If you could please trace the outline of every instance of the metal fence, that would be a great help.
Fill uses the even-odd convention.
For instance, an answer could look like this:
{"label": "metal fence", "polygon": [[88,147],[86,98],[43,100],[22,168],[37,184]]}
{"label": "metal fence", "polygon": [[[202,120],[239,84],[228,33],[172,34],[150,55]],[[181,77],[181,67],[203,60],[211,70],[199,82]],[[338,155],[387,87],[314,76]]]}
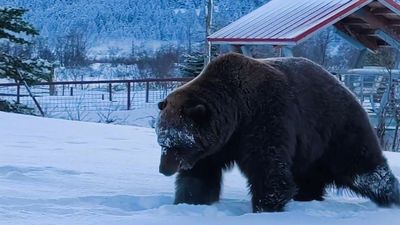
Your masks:
{"label": "metal fence", "polygon": [[[35,84],[30,87],[31,91],[41,106],[45,114],[74,111],[78,110],[85,111],[126,110],[136,109],[145,107],[151,103],[155,103],[166,97],[168,93],[192,78],[169,78],[167,79],[147,79],[125,80],[84,81],[67,81]],[[36,108],[33,100],[29,95],[27,90],[22,84],[14,83],[4,83],[0,85],[0,99],[3,99],[20,103],[32,108]]]}
{"label": "metal fence", "polygon": [[399,121],[400,105],[400,70],[387,70],[380,68],[363,68],[361,69],[354,69],[337,75],[341,82],[353,92],[368,113],[371,122],[377,130],[383,124],[385,130],[381,144],[385,150],[396,151],[400,151]]}
{"label": "metal fence", "polygon": [[354,69],[337,75],[339,79],[349,90],[353,92],[362,104],[369,114],[373,114],[377,113],[382,105],[386,104],[390,84],[394,85],[393,86],[394,101],[399,101],[400,97],[400,71],[394,70],[389,72],[382,69]]}
{"label": "metal fence", "polygon": [[[39,83],[31,86],[31,91],[40,104],[45,113],[60,112],[67,112],[79,108],[85,111],[120,110],[128,110],[142,108],[146,107],[150,103],[155,103],[162,99],[175,88],[192,79],[193,78],[168,78],[166,79],[144,79],[122,80],[84,81],[66,81],[46,83]],[[374,70],[362,70],[360,71],[350,71],[337,74],[339,80],[355,94],[366,109],[371,115],[378,111],[389,83],[389,77],[385,72]],[[0,99],[18,102],[32,108],[36,108],[34,102],[23,85],[16,83],[0,83]],[[393,83],[399,83],[400,72],[394,71]],[[396,92],[400,96],[400,90]]]}
{"label": "metal fence", "polygon": [[[111,115],[111,113],[135,109],[144,109],[154,107],[154,104],[163,99],[173,90],[184,83],[187,82],[193,78],[169,78],[167,79],[147,79],[125,80],[85,81],[67,81],[47,83],[40,83],[30,86],[31,91],[47,117],[65,118],[67,119],[106,122],[112,122],[119,118],[117,115]],[[358,69],[336,74],[337,78],[355,94],[369,114],[371,122],[376,126],[379,122],[379,113],[382,109],[382,105],[386,104],[388,100],[388,90],[389,84],[393,84],[395,88],[393,97],[396,103],[400,108],[400,71],[395,70],[391,72],[391,76],[385,71],[374,69]],[[0,99],[4,99],[21,103],[31,108],[37,109],[36,105],[26,89],[22,84],[14,83],[0,83]],[[396,149],[400,148],[397,132],[398,128],[398,121],[396,118],[396,113],[392,113],[385,117],[385,124],[388,131],[386,135],[387,142],[396,143]],[[126,119],[122,119],[124,123],[128,123]],[[136,124],[135,120],[131,124]]]}

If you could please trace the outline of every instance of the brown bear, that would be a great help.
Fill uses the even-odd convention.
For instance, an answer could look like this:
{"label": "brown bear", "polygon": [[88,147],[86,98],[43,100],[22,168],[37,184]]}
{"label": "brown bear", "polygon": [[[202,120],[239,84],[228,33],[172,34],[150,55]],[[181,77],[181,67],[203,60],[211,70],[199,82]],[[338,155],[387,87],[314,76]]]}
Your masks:
{"label": "brown bear", "polygon": [[248,180],[254,212],[281,211],[290,199],[302,201],[323,200],[325,186],[333,184],[339,187],[346,187],[360,195],[369,198],[380,206],[400,205],[399,183],[389,168],[380,148],[375,132],[369,122],[367,114],[352,93],[328,72],[318,65],[304,58],[278,58],[262,60],[251,59],[238,54],[227,54],[214,59],[198,77],[170,93],[166,99],[158,104],[160,112],[156,128],[159,143],[162,149],[159,171],[168,176],[177,172],[175,203],[210,204],[219,200],[222,175],[222,171],[231,168],[235,162]]}

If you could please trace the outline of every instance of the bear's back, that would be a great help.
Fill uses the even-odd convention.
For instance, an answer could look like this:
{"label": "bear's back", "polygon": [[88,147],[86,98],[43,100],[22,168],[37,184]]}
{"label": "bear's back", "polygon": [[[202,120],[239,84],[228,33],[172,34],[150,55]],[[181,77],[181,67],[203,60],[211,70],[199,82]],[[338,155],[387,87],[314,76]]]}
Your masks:
{"label": "bear's back", "polygon": [[339,80],[321,66],[307,59],[299,57],[282,57],[280,58],[270,58],[257,60],[263,63],[267,64],[281,71],[286,77],[290,88],[293,93],[292,94],[299,98],[299,100],[303,99],[305,105],[308,103],[312,103],[320,105],[319,108],[326,108],[345,109],[351,105],[360,109],[358,101],[352,92],[348,90],[345,86],[341,84]]}
{"label": "bear's back", "polygon": [[[303,136],[304,148],[306,152],[315,152],[310,155],[318,155],[319,148],[327,148],[331,135],[338,132],[341,133],[351,124],[355,121],[371,133],[372,129],[370,127],[367,114],[355,96],[330,73],[317,64],[307,59],[301,58],[269,58],[271,59],[258,60],[274,67],[282,72],[286,76],[291,97],[288,105],[287,118],[293,119],[292,124],[296,126],[298,135]],[[322,143],[314,148],[312,144],[304,140]]]}

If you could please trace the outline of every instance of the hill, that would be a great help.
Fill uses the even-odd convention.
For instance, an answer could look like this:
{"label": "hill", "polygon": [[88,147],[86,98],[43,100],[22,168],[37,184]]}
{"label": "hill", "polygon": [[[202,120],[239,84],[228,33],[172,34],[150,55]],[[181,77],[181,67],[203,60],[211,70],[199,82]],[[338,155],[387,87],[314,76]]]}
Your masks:
{"label": "hill", "polygon": [[[52,45],[56,44],[58,38],[66,35],[74,29],[84,33],[93,45],[95,46],[110,42],[117,46],[122,39],[127,46],[133,42],[140,43],[154,40],[186,45],[204,40],[204,21],[205,0],[194,0],[190,1],[182,0],[100,0],[0,0],[0,6],[16,6],[30,9],[27,17],[40,31],[42,37],[47,38]],[[259,0],[243,0],[239,1],[221,0],[215,0],[214,30],[226,25],[267,1]]]}

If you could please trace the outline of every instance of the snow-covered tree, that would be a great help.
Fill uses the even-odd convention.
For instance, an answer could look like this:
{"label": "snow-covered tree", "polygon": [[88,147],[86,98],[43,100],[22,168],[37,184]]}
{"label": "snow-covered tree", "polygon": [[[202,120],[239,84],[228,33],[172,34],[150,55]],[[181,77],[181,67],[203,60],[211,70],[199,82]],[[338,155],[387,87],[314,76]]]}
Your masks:
{"label": "snow-covered tree", "polygon": [[70,68],[78,68],[83,67],[88,65],[87,59],[88,41],[86,35],[83,31],[77,30],[72,30],[67,35],[63,37],[59,37],[56,49],[56,54],[59,61],[61,65]]}
{"label": "snow-covered tree", "polygon": [[[9,54],[5,52],[0,52],[0,78],[8,78],[17,81],[25,80],[28,83],[32,83],[37,81],[48,80],[51,75],[53,65],[42,59],[27,59]],[[30,44],[28,38],[38,35],[38,33],[33,26],[24,20],[23,15],[28,10],[20,8],[0,8],[0,40],[10,42],[16,45],[26,45]]]}
{"label": "snow-covered tree", "polygon": [[[92,44],[100,44],[104,41],[115,40],[134,39],[138,41],[155,40],[161,40],[175,42],[182,45],[190,45],[189,42],[193,43],[204,41],[205,31],[206,0],[128,0],[111,0],[103,1],[81,0],[0,0],[0,6],[8,6],[29,8],[27,15],[30,22],[40,29],[41,36],[47,39],[51,48],[55,47],[59,38],[67,36],[72,30],[84,30]],[[238,1],[226,0],[214,0],[215,7],[212,31],[216,31],[266,2],[266,0],[242,0]]]}
{"label": "snow-covered tree", "polygon": [[182,76],[187,77],[194,77],[200,74],[204,66],[204,54],[199,52],[194,52],[196,53],[189,54],[184,56],[185,58],[181,66],[180,65],[180,69]]}

